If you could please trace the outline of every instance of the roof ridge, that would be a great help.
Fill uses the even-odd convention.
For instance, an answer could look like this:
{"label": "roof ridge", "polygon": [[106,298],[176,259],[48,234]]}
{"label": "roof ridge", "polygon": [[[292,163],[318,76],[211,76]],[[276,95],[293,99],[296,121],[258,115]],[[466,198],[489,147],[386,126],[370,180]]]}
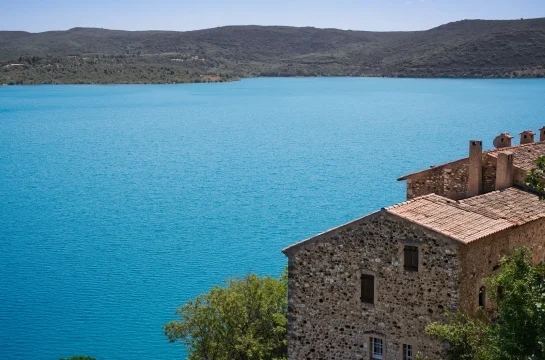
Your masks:
{"label": "roof ridge", "polygon": [[[460,241],[467,243],[505,230],[537,219],[545,215],[545,202],[542,207],[544,211],[533,210],[534,214],[518,214],[518,210],[511,214],[500,206],[500,209],[495,209],[504,202],[508,203],[522,195],[517,192],[529,193],[516,187],[510,187],[505,189],[493,191],[461,200],[452,200],[433,193],[418,197],[397,205],[386,208],[387,212],[421,226]],[[405,206],[419,200],[420,204]],[[438,207],[427,205],[436,203]],[[518,201],[526,202],[525,198]],[[521,222],[520,216],[524,217]]]}
{"label": "roof ridge", "polygon": [[394,209],[398,207],[406,205],[414,202],[417,201],[430,198],[435,197],[447,200],[451,200],[447,198],[434,193],[430,193],[428,194],[422,195],[396,204],[381,208],[387,210]]}
{"label": "roof ridge", "polygon": [[[486,193],[457,201],[458,204],[468,206],[466,207],[471,207],[476,206],[473,204],[467,204],[464,200],[473,200],[471,199],[490,197],[499,193],[510,191],[519,191],[531,195],[537,195],[516,186],[512,186],[501,190],[496,190]],[[488,218],[497,220],[501,219],[506,221],[516,226],[522,225],[519,220],[496,214],[493,211],[480,209],[469,209],[470,212],[484,216]],[[461,207],[457,207],[463,210],[467,210]],[[542,213],[545,215],[545,212]],[[540,217],[538,214],[538,218]]]}
{"label": "roof ridge", "polygon": [[[453,232],[449,229],[440,229],[433,225],[424,223],[422,221],[416,220],[406,214],[394,212],[398,206],[394,206],[386,209],[386,211],[391,214],[409,221],[413,223],[463,243],[475,240],[471,239],[484,230],[478,231],[472,234],[467,239]],[[495,218],[488,214],[461,207],[458,202],[444,197],[447,201],[443,205],[462,212],[468,214],[476,215],[491,221],[504,221],[505,227],[495,231],[493,233],[505,230],[516,225],[511,221],[501,218]],[[428,195],[434,195],[434,197],[444,198],[440,196],[433,193],[431,194],[422,196],[410,200],[420,200],[432,197]],[[410,202],[405,202],[406,204]],[[481,236],[476,237],[480,238]]]}
{"label": "roof ridge", "polygon": [[[543,141],[537,141],[525,144],[518,144],[507,147],[501,148],[492,149],[483,151],[482,153],[488,155],[492,156],[496,159],[496,154],[501,153],[499,152],[514,150],[522,148],[530,148],[539,145],[545,145],[545,140]],[[426,172],[432,170],[441,168],[445,166],[450,165],[457,162],[462,161],[468,160],[468,157],[464,157],[459,159],[447,162],[437,165],[433,165],[428,168],[412,172],[401,176],[397,178],[397,181],[401,181],[406,180],[411,176]]]}
{"label": "roof ridge", "polygon": [[511,222],[510,220],[500,216],[494,214],[488,211],[481,209],[474,209],[462,207],[463,204],[467,207],[472,207],[472,205],[457,203],[459,204],[452,205],[455,207],[461,210],[475,214],[480,215],[492,220],[498,220],[502,219]]}
{"label": "roof ridge", "polygon": [[427,229],[435,232],[444,236],[446,236],[455,240],[462,243],[467,243],[462,238],[453,233],[449,231],[444,230],[440,230],[429,224],[425,224],[420,222],[418,222],[403,214],[400,214],[388,212],[391,214],[398,217],[417,225]]}
{"label": "roof ridge", "polygon": [[483,197],[490,196],[492,195],[508,189],[510,189],[513,187],[508,187],[508,188],[501,190],[495,190],[485,193],[477,195],[459,200],[457,200],[457,203],[461,203],[467,201],[465,200],[469,200]]}
{"label": "roof ridge", "polygon": [[[497,220],[500,218],[495,218],[491,216],[491,214],[486,213],[479,210],[473,209],[469,209],[459,206],[463,204],[459,199],[452,204],[450,203],[447,205],[454,207],[463,211],[483,216],[492,220]],[[493,193],[499,192],[499,190],[498,190],[488,193],[482,194],[483,197]],[[477,197],[476,195],[475,197],[469,198],[467,199],[473,199]],[[471,207],[471,204],[466,206]],[[479,197],[481,196],[480,194]]]}
{"label": "roof ridge", "polygon": [[484,151],[483,153],[489,154],[489,153],[506,151],[514,148],[518,148],[534,146],[538,144],[545,143],[545,141],[536,141],[530,143],[513,145],[508,147],[498,148]]}

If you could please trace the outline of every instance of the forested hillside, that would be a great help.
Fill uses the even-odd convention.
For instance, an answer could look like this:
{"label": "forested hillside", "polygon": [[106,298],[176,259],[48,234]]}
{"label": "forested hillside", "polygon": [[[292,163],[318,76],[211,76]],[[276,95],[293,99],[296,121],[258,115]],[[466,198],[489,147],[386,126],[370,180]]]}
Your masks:
{"label": "forested hillside", "polygon": [[541,77],[545,72],[545,19],[487,21],[481,20],[466,20],[447,24],[427,31],[409,32],[373,32],[307,28],[256,26],[235,26],[185,32],[161,31],[139,31],[135,32],[87,28],[39,33],[0,31],[0,84],[65,83],[157,83],[219,81],[227,81],[243,77],[270,76],[380,76],[403,77]]}

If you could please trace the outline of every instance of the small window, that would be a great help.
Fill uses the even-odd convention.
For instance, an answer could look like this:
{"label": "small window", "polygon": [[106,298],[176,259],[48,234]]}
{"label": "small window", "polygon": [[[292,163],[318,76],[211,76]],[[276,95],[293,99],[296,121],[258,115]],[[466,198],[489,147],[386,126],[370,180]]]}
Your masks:
{"label": "small window", "polygon": [[498,264],[494,266],[492,270],[494,271],[498,271],[496,270],[500,269],[500,265]]}
{"label": "small window", "polygon": [[418,247],[414,246],[405,246],[404,249],[404,269],[408,271],[418,271]]}
{"label": "small window", "polygon": [[372,338],[374,337],[370,338],[370,359],[374,359],[379,360],[383,359],[383,340],[379,338]]}
{"label": "small window", "polygon": [[361,302],[372,304],[374,304],[374,287],[375,277],[371,275],[363,274],[361,276]]}
{"label": "small window", "polygon": [[484,308],[486,304],[486,289],[483,285],[481,288],[480,286],[479,292],[478,303],[479,307],[483,307]]}
{"label": "small window", "polygon": [[502,286],[498,286],[497,291],[497,299],[500,301],[502,301],[504,297],[504,293],[503,288]]}
{"label": "small window", "polygon": [[412,345],[404,344],[403,345],[403,350],[402,359],[405,360],[412,360],[414,359],[413,354],[413,349]]}

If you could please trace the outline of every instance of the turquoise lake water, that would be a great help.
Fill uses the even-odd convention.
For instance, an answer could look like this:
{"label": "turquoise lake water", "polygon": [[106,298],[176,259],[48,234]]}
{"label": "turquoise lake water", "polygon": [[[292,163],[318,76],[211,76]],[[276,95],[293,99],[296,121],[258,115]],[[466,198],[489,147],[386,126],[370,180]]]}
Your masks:
{"label": "turquoise lake water", "polygon": [[91,355],[99,359],[184,359],[184,347],[167,342],[160,326],[175,318],[174,309],[227,277],[253,272],[278,275],[287,263],[281,248],[380,208],[404,200],[405,184],[396,181],[397,176],[466,155],[469,139],[483,139],[485,148],[491,148],[494,136],[506,130],[517,137],[520,131],[545,126],[545,80],[437,80],[349,78],[279,79],[262,78],[224,84],[0,87],[0,310],[0,359],[52,359],[79,354]]}

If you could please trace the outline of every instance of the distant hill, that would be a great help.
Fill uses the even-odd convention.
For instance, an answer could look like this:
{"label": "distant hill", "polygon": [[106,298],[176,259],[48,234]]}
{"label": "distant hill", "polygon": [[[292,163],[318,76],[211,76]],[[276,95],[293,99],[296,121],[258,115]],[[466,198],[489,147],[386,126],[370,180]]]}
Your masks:
{"label": "distant hill", "polygon": [[545,73],[545,18],[522,20],[465,20],[447,24],[427,31],[405,32],[376,32],[270,26],[233,26],[186,32],[160,31],[122,31],[91,28],[76,28],[65,31],[55,31],[39,33],[0,31],[0,83],[159,83],[213,81],[227,81],[243,77],[270,76],[374,76],[407,77],[542,77]]}

